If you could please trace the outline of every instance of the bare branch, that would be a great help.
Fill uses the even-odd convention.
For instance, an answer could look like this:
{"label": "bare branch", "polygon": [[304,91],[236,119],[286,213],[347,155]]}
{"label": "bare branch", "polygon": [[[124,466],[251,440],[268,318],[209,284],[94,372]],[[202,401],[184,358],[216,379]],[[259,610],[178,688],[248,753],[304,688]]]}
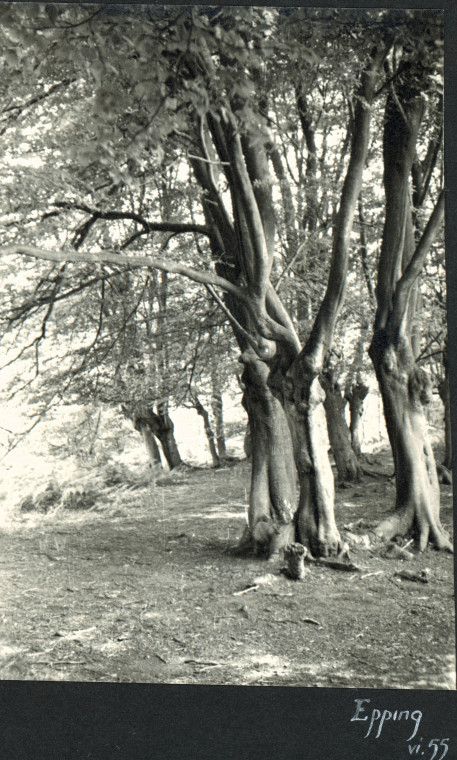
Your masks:
{"label": "bare branch", "polygon": [[160,261],[150,256],[144,256],[126,255],[115,251],[105,250],[96,253],[76,251],[65,249],[58,251],[42,249],[29,245],[16,244],[14,245],[0,247],[0,256],[11,255],[21,255],[49,261],[77,263],[87,263],[95,265],[108,264],[116,266],[123,265],[133,268],[151,267],[164,272],[183,275],[196,282],[206,285],[214,285],[231,294],[243,302],[247,302],[247,295],[246,290],[213,273],[207,272],[202,272],[178,263],[164,260]]}
{"label": "bare branch", "polygon": [[331,263],[326,292],[323,299],[310,336],[304,351],[307,357],[311,358],[315,370],[320,371],[323,365],[325,353],[330,347],[336,319],[344,299],[346,285],[350,239],[353,226],[354,216],[361,188],[363,172],[367,155],[371,115],[371,109],[377,77],[388,51],[387,45],[381,44],[374,51],[369,64],[362,74],[361,81],[356,97],[354,121],[350,159],[343,186],[340,205],[334,232]]}
{"label": "bare branch", "polygon": [[105,211],[96,208],[92,208],[84,204],[69,202],[57,202],[53,204],[55,207],[72,210],[82,211],[94,217],[94,222],[98,219],[107,220],[128,220],[136,222],[142,226],[148,232],[163,232],[186,233],[186,232],[203,234],[210,237],[211,233],[208,227],[196,224],[175,222],[172,221],[160,222],[148,220],[139,214],[133,212],[109,210]]}

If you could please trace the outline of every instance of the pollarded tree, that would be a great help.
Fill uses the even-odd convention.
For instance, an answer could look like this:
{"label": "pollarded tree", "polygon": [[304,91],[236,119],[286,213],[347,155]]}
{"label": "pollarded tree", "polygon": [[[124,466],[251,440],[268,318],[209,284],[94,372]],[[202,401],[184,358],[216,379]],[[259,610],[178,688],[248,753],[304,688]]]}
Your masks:
{"label": "pollarded tree", "polygon": [[376,290],[377,310],[370,352],[382,395],[387,429],[393,453],[396,475],[396,504],[394,512],[384,519],[374,532],[377,536],[386,539],[405,534],[414,528],[418,535],[420,548],[424,549],[430,540],[436,547],[452,550],[452,546],[441,525],[439,515],[440,495],[434,455],[427,435],[423,407],[430,398],[430,382],[424,370],[416,364],[412,343],[412,327],[416,309],[418,282],[426,256],[442,223],[444,212],[444,191],[440,192],[434,208],[418,242],[414,235],[410,179],[416,152],[416,146],[427,100],[433,104],[434,85],[441,60],[440,54],[442,41],[439,15],[431,13],[425,16],[425,21],[417,36],[410,30],[410,39],[396,49],[396,53],[401,59],[390,87],[386,104],[383,157],[386,204],[385,219]]}

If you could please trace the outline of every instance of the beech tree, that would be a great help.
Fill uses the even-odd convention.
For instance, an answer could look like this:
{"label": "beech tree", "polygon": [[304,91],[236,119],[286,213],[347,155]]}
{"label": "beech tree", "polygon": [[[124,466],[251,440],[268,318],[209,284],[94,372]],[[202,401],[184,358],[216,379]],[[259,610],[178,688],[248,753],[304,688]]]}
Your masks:
{"label": "beech tree", "polygon": [[426,256],[441,226],[444,214],[444,190],[440,191],[431,214],[417,244],[414,233],[410,183],[419,131],[424,114],[426,99],[433,92],[441,46],[440,18],[430,15],[413,48],[410,41],[399,51],[401,59],[386,101],[383,151],[385,198],[385,218],[376,289],[377,309],[370,353],[378,380],[383,402],[387,429],[394,458],[396,477],[396,504],[394,512],[384,519],[375,530],[376,535],[386,539],[407,534],[413,527],[418,535],[420,548],[424,549],[430,540],[436,547],[452,550],[452,546],[441,525],[439,517],[439,487],[433,451],[427,435],[423,409],[430,399],[431,383],[425,371],[416,363],[412,342],[412,326],[417,304],[418,282]]}

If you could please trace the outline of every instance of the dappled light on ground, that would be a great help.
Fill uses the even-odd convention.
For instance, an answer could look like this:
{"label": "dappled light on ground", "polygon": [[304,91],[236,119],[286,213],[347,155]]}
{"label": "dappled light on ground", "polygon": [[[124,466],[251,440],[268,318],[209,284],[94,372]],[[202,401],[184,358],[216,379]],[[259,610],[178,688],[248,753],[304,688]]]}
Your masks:
{"label": "dappled light on ground", "polygon": [[[0,672],[3,679],[271,685],[437,689],[455,689],[453,558],[430,549],[406,562],[355,547],[350,557],[362,570],[345,574],[317,564],[307,568],[304,581],[295,582],[280,574],[281,562],[269,563],[254,557],[238,556],[232,551],[244,527],[249,466],[244,462],[218,473],[210,469],[189,471],[187,484],[176,487],[141,486],[133,490],[123,487],[109,500],[103,496],[89,511],[59,509],[46,513],[20,512],[0,538],[0,571],[2,634],[0,645]],[[394,496],[389,455],[378,455],[380,474],[350,488],[337,491],[337,519],[340,529],[349,524],[353,531],[379,519],[392,507]],[[452,526],[451,488],[442,486],[442,520],[449,530]],[[398,575],[406,568],[415,574],[429,568],[428,583],[415,583]]]}

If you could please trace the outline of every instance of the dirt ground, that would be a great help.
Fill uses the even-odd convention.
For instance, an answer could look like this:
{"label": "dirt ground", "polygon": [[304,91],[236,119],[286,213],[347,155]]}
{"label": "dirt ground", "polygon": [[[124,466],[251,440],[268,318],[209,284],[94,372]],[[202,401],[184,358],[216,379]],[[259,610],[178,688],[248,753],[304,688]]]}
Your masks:
{"label": "dirt ground", "polygon": [[[215,684],[436,689],[455,689],[455,649],[453,557],[430,549],[408,561],[389,560],[360,549],[350,555],[362,571],[347,573],[313,564],[302,581],[292,581],[279,573],[280,564],[235,555],[231,549],[243,531],[249,480],[249,463],[243,462],[221,470],[190,470],[135,494],[115,509],[22,516],[0,539],[0,675],[1,679]],[[394,483],[386,476],[393,470],[386,454],[371,463],[376,477],[366,476],[361,485],[337,490],[337,520],[339,527],[361,520],[376,521],[393,505]],[[442,523],[452,530],[452,489],[442,486]],[[402,570],[419,571],[429,567],[429,583],[413,582],[394,575]]]}

